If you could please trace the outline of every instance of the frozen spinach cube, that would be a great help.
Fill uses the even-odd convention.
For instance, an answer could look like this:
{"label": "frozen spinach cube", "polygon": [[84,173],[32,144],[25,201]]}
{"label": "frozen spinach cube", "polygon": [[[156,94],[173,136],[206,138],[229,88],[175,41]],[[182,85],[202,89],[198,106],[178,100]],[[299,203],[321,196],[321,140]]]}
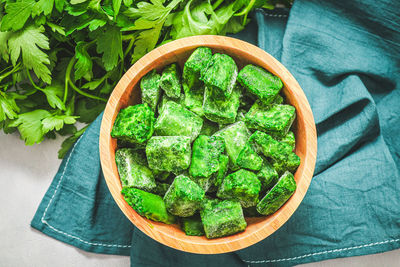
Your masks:
{"label": "frozen spinach cube", "polygon": [[237,78],[240,84],[250,93],[256,96],[265,104],[270,104],[276,97],[283,86],[281,79],[260,67],[249,64],[244,67],[239,73]]}
{"label": "frozen spinach cube", "polygon": [[189,171],[190,175],[195,178],[208,178],[213,174],[218,171],[219,165],[219,157],[225,150],[225,145],[224,141],[222,137],[200,135],[193,144],[192,151],[193,152],[192,156],[191,165]]}
{"label": "frozen spinach cube", "polygon": [[289,154],[291,154],[292,150],[290,146],[284,143],[279,142],[269,135],[265,133],[260,131],[255,131],[250,138],[250,142],[253,142],[258,148],[265,156],[273,159],[280,162],[283,162],[288,159]]}
{"label": "frozen spinach cube", "polygon": [[162,197],[163,197],[169,188],[170,186],[170,184],[166,183],[162,183],[156,182],[156,187],[152,190],[152,194],[153,193]]}
{"label": "frozen spinach cube", "polygon": [[265,160],[261,169],[257,174],[257,176],[261,183],[261,191],[264,191],[271,188],[278,181],[279,175],[278,177],[278,172],[274,169],[270,163],[266,161]]}
{"label": "frozen spinach cube", "polygon": [[276,169],[279,174],[281,174],[285,172],[285,171],[289,171],[294,173],[299,165],[300,165],[301,161],[300,157],[298,157],[294,152],[290,152],[285,161],[280,161],[272,160],[273,167]]}
{"label": "frozen spinach cube", "polygon": [[195,216],[187,217],[181,219],[181,226],[186,235],[191,236],[203,236],[205,235],[203,225],[201,221],[200,216],[196,215]]}
{"label": "frozen spinach cube", "polygon": [[247,224],[244,218],[243,213],[242,207],[238,201],[213,199],[211,200],[205,200],[200,214],[206,236],[208,238],[216,238],[234,234],[245,230]]}
{"label": "frozen spinach cube", "polygon": [[285,136],[288,132],[296,116],[296,111],[294,107],[290,105],[276,105],[266,106],[256,102],[245,116],[245,120],[246,124],[249,129],[254,129],[263,131],[275,136],[280,137]]}
{"label": "frozen spinach cube", "polygon": [[128,106],[127,108],[121,109],[115,120],[111,133],[111,137],[134,143],[142,144],[152,136],[154,129],[154,113],[147,104],[139,104],[132,106]]}
{"label": "frozen spinach cube", "polygon": [[167,96],[175,99],[180,97],[181,93],[180,75],[178,71],[178,67],[176,63],[172,63],[164,68],[160,80],[160,85],[161,89],[163,89]]}
{"label": "frozen spinach cube", "polygon": [[161,76],[155,70],[148,72],[145,76],[143,76],[140,82],[141,93],[142,101],[143,103],[147,103],[152,110],[155,111],[161,94],[161,90],[159,85],[160,83],[160,78]]}
{"label": "frozen spinach cube", "polygon": [[189,178],[183,175],[178,175],[174,180],[164,197],[164,200],[168,211],[172,214],[182,217],[188,217],[193,215],[201,206],[201,202],[203,201],[205,194],[204,190],[201,188],[193,181]]}
{"label": "frozen spinach cube", "polygon": [[185,92],[184,99],[184,104],[186,108],[195,113],[201,117],[204,115],[203,106],[204,90],[204,86],[202,86],[196,89],[197,90],[189,89],[189,87],[185,84],[183,84],[184,94]]}
{"label": "frozen spinach cube", "polygon": [[163,107],[159,116],[156,121],[154,126],[156,134],[162,136],[185,136],[190,137],[192,142],[200,133],[202,127],[203,121],[199,116],[180,105],[172,101],[168,101]]}
{"label": "frozen spinach cube", "polygon": [[185,98],[184,94],[180,94],[182,95],[177,99],[175,99],[168,97],[164,92],[161,96],[160,100],[157,106],[157,108],[158,116],[161,112],[163,107],[167,102],[172,101],[183,106],[185,105],[184,100],[185,102]]}
{"label": "frozen spinach cube", "polygon": [[292,196],[296,189],[296,183],[293,176],[290,172],[285,172],[279,179],[276,185],[270,190],[266,194],[257,205],[257,211],[261,214],[265,215],[269,215],[274,213]]}
{"label": "frozen spinach cube", "polygon": [[237,159],[237,163],[239,167],[251,170],[257,171],[261,169],[263,163],[263,159],[258,155],[254,146],[251,142],[247,141],[244,147],[239,154],[239,155]]}
{"label": "frozen spinach cube", "polygon": [[295,147],[295,136],[293,132],[291,131],[289,131],[280,141],[280,142],[285,143],[291,146],[292,149],[296,148]]}
{"label": "frozen spinach cube", "polygon": [[219,130],[219,126],[218,124],[213,122],[206,119],[204,119],[202,128],[200,132],[200,135],[205,135],[210,136],[212,135]]}
{"label": "frozen spinach cube", "polygon": [[150,168],[154,170],[164,171],[177,173],[186,169],[190,166],[191,153],[190,138],[182,136],[154,136],[150,138],[146,146],[146,155],[148,162]]}
{"label": "frozen spinach cube", "polygon": [[125,187],[125,186],[134,187],[147,191],[152,191],[156,186],[155,180],[152,171],[148,168],[144,153],[135,150],[130,148],[122,148],[117,150],[115,154],[115,158],[122,186]]}
{"label": "frozen spinach cube", "polygon": [[221,185],[224,178],[225,177],[228,170],[229,163],[229,159],[228,156],[224,155],[220,155],[219,160],[219,166],[218,171],[214,179],[214,186],[217,188]]}
{"label": "frozen spinach cube", "polygon": [[200,85],[201,81],[199,80],[201,71],[203,69],[205,69],[208,63],[212,57],[212,52],[210,48],[206,47],[199,47],[193,52],[187,60],[184,65],[183,72],[183,82],[187,85],[189,90]]}
{"label": "frozen spinach cube", "polygon": [[217,193],[217,196],[222,199],[231,199],[238,200],[244,208],[254,206],[258,203],[258,199],[259,193],[261,189],[261,183],[253,172],[241,169],[224,178],[220,187]]}
{"label": "frozen spinach cube", "polygon": [[229,157],[231,165],[233,169],[238,169],[237,160],[240,152],[241,152],[250,136],[250,133],[246,127],[244,122],[240,121],[226,127],[215,133],[214,136],[220,136],[224,139],[227,153]]}
{"label": "frozen spinach cube", "polygon": [[237,113],[239,106],[240,90],[235,87],[229,97],[225,98],[219,98],[215,94],[216,91],[209,87],[206,87],[205,90],[203,107],[204,113],[206,118],[210,120],[221,124],[225,124],[234,123],[236,119]]}
{"label": "frozen spinach cube", "polygon": [[215,95],[221,98],[228,98],[231,94],[237,77],[238,71],[236,64],[232,58],[225,54],[215,53],[209,61],[206,68],[202,68],[200,80],[202,80],[207,87],[214,91]]}
{"label": "frozen spinach cube", "polygon": [[163,200],[160,196],[140,190],[135,188],[129,187],[123,187],[121,192],[124,197],[125,201],[139,214],[151,220],[155,221],[159,221],[167,224],[171,224],[175,222],[175,217],[167,212],[165,204]]}

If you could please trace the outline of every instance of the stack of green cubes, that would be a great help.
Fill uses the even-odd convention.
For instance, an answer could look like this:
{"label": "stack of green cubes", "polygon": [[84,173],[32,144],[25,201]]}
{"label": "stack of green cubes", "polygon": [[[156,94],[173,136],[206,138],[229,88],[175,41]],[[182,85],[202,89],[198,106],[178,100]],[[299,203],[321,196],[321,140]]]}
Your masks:
{"label": "stack of green cubes", "polygon": [[293,175],[300,163],[300,159],[295,153],[295,135],[290,129],[296,117],[296,111],[294,107],[285,103],[284,98],[279,94],[283,86],[281,79],[258,66],[246,65],[240,70],[233,59],[226,54],[214,53],[207,47],[196,48],[182,67],[175,63],[166,66],[160,74],[155,70],[148,72],[140,81],[142,104],[133,105],[121,110],[116,119],[111,133],[112,137],[119,140],[115,158],[122,186],[122,194],[129,205],[141,215],[149,219],[169,224],[178,222],[187,235],[217,238],[237,233],[245,230],[247,225],[244,214],[251,216],[267,216],[274,213],[289,199],[296,189],[296,183]]}

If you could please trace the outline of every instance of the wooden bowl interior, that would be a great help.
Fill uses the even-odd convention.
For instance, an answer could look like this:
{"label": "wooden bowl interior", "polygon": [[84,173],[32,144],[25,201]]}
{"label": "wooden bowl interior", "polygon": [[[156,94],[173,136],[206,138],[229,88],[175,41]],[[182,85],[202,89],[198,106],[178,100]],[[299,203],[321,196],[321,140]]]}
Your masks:
{"label": "wooden bowl interior", "polygon": [[[196,253],[213,254],[233,251],[247,247],[263,239],[274,232],[290,217],[302,200],[309,186],[314,168],[316,153],[316,142],[315,125],[309,105],[300,87],[288,71],[275,59],[260,49],[247,43],[232,38],[211,36],[199,36],[200,40],[193,37],[181,39],[173,42],[175,46],[170,43],[155,50],[137,62],[123,77],[111,96],[104,115],[101,129],[100,144],[100,151],[103,170],[109,188],[118,205],[135,226],[154,239],[164,244],[180,250]],[[296,145],[295,152],[300,157],[302,162],[295,174],[295,179],[298,186],[296,192],[287,203],[271,216],[265,217],[246,217],[248,225],[245,231],[231,236],[214,239],[208,239],[204,237],[188,236],[176,225],[169,225],[152,221],[138,215],[124,200],[120,193],[122,189],[115,162],[115,150],[117,146],[116,140],[110,137],[111,128],[120,109],[132,104],[140,103],[140,94],[139,81],[145,74],[155,68],[161,73],[164,66],[177,61],[181,67],[193,51],[200,46],[208,46],[215,52],[229,54],[236,62],[239,69],[249,63],[261,66],[281,78],[284,84],[283,92],[288,102],[296,108],[297,116],[293,127],[296,138]]]}

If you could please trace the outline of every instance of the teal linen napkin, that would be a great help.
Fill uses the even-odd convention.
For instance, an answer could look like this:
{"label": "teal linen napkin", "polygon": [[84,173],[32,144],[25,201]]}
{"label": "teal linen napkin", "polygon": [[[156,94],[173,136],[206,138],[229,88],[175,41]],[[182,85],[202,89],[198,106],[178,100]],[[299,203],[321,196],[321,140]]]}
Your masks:
{"label": "teal linen napkin", "polygon": [[275,233],[257,244],[238,252],[216,255],[199,255],[181,252],[162,245],[151,239],[132,226],[112,200],[101,174],[98,151],[98,139],[101,116],[93,123],[75,145],[63,161],[32,222],[33,227],[57,239],[85,250],[100,253],[131,255],[131,266],[261,266],[270,265],[287,266],[314,261],[382,252],[400,247],[400,90],[400,4],[388,1],[357,1],[338,3],[334,1],[298,1],[294,3],[289,16],[285,10],[276,10],[272,13],[261,11],[256,11],[254,23],[237,37],[253,42],[282,61],[300,83],[310,102],[317,125],[318,137],[318,156],[315,175],[305,198],[291,219]]}

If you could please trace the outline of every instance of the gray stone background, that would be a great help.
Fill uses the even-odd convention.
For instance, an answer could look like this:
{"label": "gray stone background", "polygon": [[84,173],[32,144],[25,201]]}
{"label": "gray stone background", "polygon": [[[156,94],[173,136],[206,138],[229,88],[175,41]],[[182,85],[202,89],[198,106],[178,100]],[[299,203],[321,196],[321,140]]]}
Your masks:
{"label": "gray stone background", "polygon": [[[47,140],[39,145],[26,147],[17,134],[7,135],[0,133],[0,231],[0,267],[17,266],[41,267],[52,266],[76,266],[95,267],[130,266],[129,257],[123,256],[100,255],[86,252],[51,238],[31,228],[30,223],[39,204],[60,164],[56,154],[63,139]],[[383,267],[400,266],[400,250],[397,250],[379,254],[357,257],[337,259],[303,265],[308,267],[335,266],[364,266],[369,267],[376,266]]]}

